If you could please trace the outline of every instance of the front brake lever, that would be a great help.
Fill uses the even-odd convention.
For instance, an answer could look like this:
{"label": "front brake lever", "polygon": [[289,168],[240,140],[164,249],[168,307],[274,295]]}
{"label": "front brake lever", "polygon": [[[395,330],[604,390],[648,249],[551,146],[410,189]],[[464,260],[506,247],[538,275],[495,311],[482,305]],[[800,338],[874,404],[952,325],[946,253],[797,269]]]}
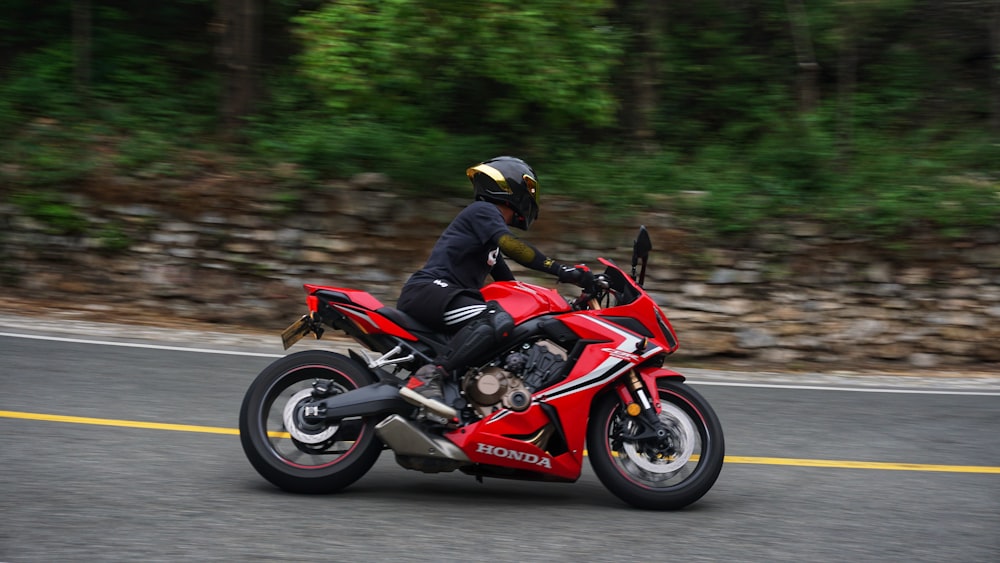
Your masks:
{"label": "front brake lever", "polygon": [[583,292],[573,301],[572,306],[572,310],[584,310],[592,297],[585,292]]}

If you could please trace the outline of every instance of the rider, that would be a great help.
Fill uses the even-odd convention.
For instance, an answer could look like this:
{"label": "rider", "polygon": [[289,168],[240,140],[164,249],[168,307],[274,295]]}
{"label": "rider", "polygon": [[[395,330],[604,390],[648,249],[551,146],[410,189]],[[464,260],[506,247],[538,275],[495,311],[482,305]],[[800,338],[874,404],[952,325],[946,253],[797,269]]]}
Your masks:
{"label": "rider", "polygon": [[412,275],[402,289],[397,308],[427,325],[442,331],[455,331],[445,352],[415,372],[400,394],[409,401],[423,406],[443,417],[454,418],[458,413],[444,402],[441,385],[443,378],[455,369],[471,364],[506,337],[515,325],[512,317],[495,301],[486,302],[480,291],[488,274],[496,281],[515,280],[503,257],[507,256],[526,267],[557,276],[559,282],[573,282],[593,294],[594,276],[585,265],[567,266],[547,257],[531,244],[516,237],[508,227],[512,226],[526,231],[538,215],[538,182],[534,170],[520,158],[500,156],[469,168],[466,172],[474,187],[475,200],[456,216],[437,241],[424,267]]}

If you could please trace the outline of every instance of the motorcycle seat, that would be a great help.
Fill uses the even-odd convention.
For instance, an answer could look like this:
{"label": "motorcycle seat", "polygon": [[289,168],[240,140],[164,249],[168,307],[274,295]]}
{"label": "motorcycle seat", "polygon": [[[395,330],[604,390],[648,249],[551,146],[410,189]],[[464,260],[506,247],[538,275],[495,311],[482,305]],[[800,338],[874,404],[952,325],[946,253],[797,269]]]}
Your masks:
{"label": "motorcycle seat", "polygon": [[386,317],[411,332],[440,341],[445,341],[447,336],[432,328],[431,328],[405,313],[397,309],[386,306],[376,310],[376,312]]}

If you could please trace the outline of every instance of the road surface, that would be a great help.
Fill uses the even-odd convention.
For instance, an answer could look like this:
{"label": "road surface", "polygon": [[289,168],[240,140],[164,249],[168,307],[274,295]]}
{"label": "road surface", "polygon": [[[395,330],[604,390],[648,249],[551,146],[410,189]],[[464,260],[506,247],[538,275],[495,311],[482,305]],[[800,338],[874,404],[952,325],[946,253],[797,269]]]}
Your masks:
{"label": "road surface", "polygon": [[715,487],[697,504],[676,513],[632,510],[602,487],[588,466],[576,484],[551,484],[487,479],[482,483],[461,473],[431,475],[404,470],[385,452],[370,473],[339,495],[305,496],[281,493],[256,474],[243,455],[236,430],[241,397],[256,373],[282,353],[277,336],[229,335],[87,323],[29,323],[8,314],[0,324],[0,562],[113,561],[775,561],[1000,561],[1000,375],[951,378],[821,374],[744,374],[688,369],[689,382],[708,398],[722,419],[727,441],[727,462]]}

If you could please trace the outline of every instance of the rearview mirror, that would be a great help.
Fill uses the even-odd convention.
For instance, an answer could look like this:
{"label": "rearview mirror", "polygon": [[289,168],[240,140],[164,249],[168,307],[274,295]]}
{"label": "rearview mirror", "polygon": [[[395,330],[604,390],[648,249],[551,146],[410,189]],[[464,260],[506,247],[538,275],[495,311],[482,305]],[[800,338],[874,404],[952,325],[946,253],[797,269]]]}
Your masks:
{"label": "rearview mirror", "polygon": [[[640,226],[639,232],[633,244],[632,269],[632,278],[635,279],[640,287],[643,285],[648,257],[652,247],[651,240],[645,226]],[[636,268],[641,260],[642,266],[638,279],[636,276]]]}
{"label": "rearview mirror", "polygon": [[634,242],[633,249],[632,265],[633,267],[637,265],[639,260],[644,260],[648,259],[649,253],[652,249],[651,240],[645,226],[641,226],[637,237]]}

